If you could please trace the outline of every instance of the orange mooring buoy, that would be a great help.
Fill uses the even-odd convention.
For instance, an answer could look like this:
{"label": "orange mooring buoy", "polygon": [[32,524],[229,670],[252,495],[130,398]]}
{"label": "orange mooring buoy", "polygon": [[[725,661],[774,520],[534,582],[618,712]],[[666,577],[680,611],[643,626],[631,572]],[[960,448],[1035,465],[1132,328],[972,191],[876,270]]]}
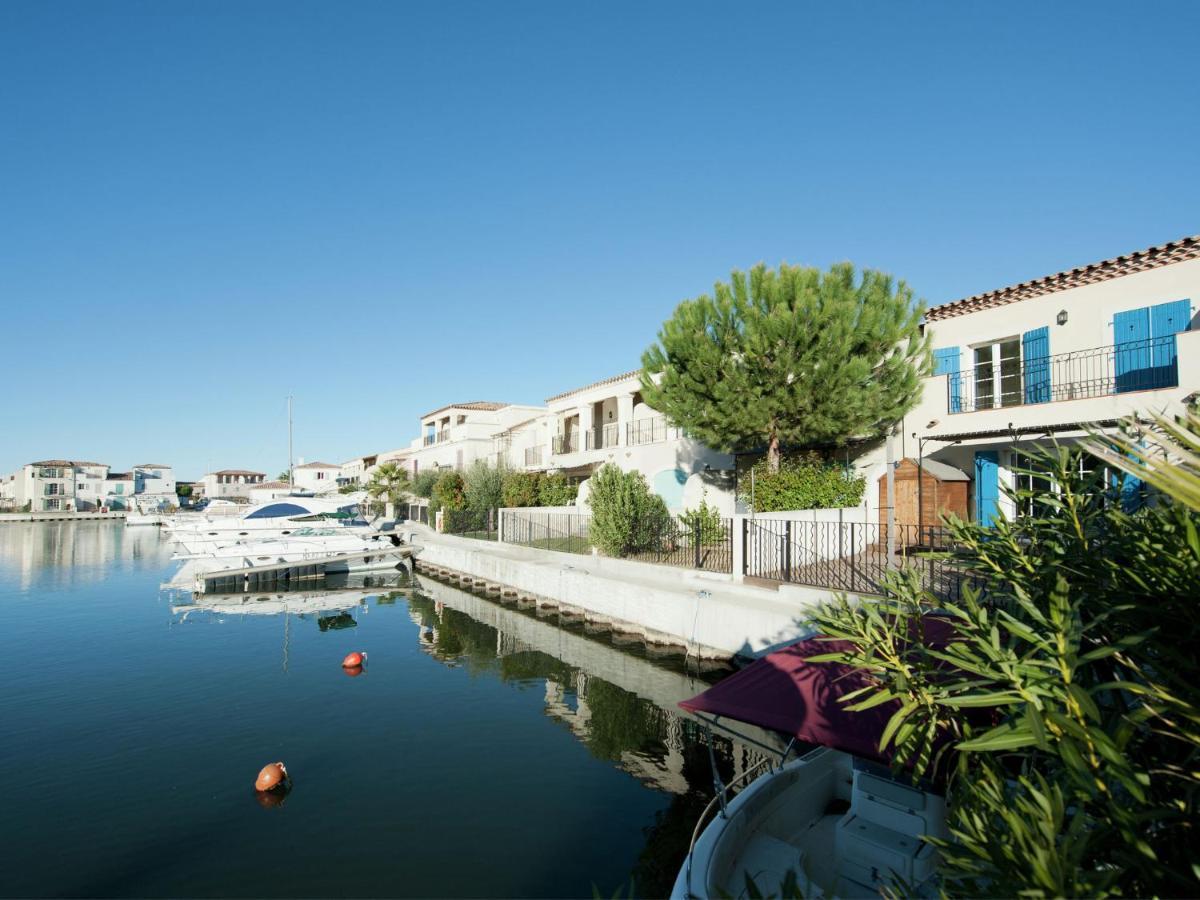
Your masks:
{"label": "orange mooring buoy", "polygon": [[343,666],[343,673],[350,677],[357,677],[363,673],[364,669],[362,666]]}
{"label": "orange mooring buoy", "polygon": [[349,653],[342,662],[342,667],[347,669],[356,668],[361,668],[367,660],[367,656],[366,652],[356,652]]}
{"label": "orange mooring buoy", "polygon": [[282,762],[276,762],[267,765],[259,773],[255,783],[255,790],[261,792],[271,791],[282,788],[286,788],[290,781],[286,768]]}

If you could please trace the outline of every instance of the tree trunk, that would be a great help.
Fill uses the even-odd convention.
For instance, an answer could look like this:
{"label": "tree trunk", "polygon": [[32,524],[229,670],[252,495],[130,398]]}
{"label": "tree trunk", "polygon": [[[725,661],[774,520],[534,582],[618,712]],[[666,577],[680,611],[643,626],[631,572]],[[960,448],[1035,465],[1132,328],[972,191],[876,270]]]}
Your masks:
{"label": "tree trunk", "polygon": [[780,443],[777,433],[772,432],[769,439],[767,458],[768,462],[768,471],[773,474],[779,472],[781,460]]}

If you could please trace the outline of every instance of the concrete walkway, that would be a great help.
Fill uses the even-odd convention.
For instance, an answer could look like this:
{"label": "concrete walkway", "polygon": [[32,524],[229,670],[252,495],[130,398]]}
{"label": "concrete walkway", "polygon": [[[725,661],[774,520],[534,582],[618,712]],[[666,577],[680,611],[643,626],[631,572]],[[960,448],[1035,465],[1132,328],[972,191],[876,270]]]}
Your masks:
{"label": "concrete walkway", "polygon": [[0,513],[0,522],[31,522],[85,520],[123,520],[127,516],[125,511],[96,512],[78,511],[41,511],[43,512]]}
{"label": "concrete walkway", "polygon": [[708,658],[753,657],[811,634],[805,623],[812,608],[829,597],[828,591],[791,585],[772,589],[736,582],[734,576],[595,556],[569,554],[441,534],[410,523],[400,529],[417,548],[417,563],[448,570],[491,582],[537,598],[538,605],[562,607],[586,618],[641,637],[646,643],[676,646],[688,654]]}

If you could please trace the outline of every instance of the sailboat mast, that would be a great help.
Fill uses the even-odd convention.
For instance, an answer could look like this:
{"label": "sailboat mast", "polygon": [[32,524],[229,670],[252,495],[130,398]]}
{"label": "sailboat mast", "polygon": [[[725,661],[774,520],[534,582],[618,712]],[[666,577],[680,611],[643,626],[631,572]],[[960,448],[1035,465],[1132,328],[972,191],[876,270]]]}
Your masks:
{"label": "sailboat mast", "polygon": [[288,457],[289,461],[288,472],[288,477],[290,489],[294,491],[294,467],[293,444],[293,432],[292,395],[288,395]]}

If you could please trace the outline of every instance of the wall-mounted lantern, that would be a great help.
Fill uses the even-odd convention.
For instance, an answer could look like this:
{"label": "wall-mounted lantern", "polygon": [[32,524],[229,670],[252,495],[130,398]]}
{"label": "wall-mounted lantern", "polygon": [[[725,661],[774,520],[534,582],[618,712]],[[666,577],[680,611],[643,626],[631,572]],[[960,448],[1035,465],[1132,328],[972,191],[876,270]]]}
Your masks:
{"label": "wall-mounted lantern", "polygon": [[1068,320],[1068,312],[1064,309],[1059,311],[1056,318],[1057,324],[1061,326],[1066,324]]}

